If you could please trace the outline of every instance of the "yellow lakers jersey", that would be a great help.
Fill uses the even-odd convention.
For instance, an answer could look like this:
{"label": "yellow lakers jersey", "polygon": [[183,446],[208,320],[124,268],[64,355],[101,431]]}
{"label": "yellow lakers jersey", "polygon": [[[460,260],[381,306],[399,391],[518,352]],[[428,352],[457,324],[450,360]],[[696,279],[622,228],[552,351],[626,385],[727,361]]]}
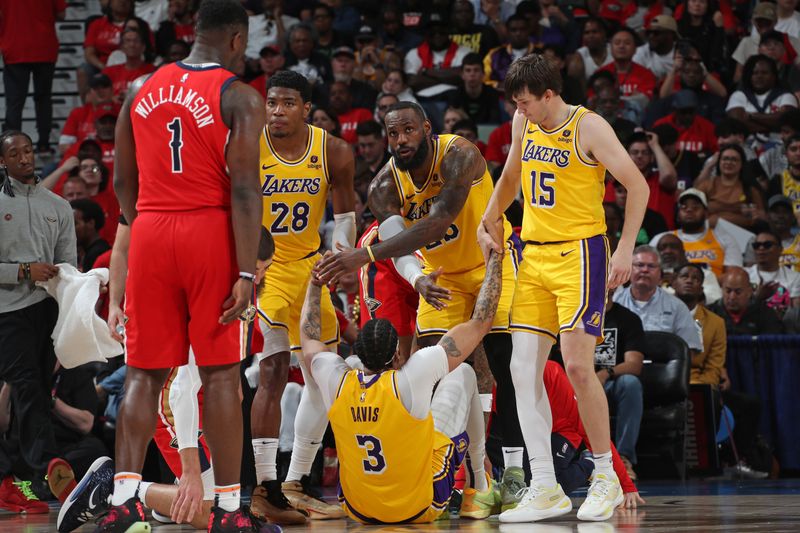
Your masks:
{"label": "yellow lakers jersey", "polygon": [[307,147],[299,160],[289,161],[281,157],[271,144],[268,130],[265,126],[260,142],[261,186],[264,204],[263,213],[263,224],[271,233],[275,242],[274,262],[284,263],[308,257],[320,248],[319,228],[325,211],[330,181],[327,170],[326,149],[327,133],[322,129],[309,125]]}
{"label": "yellow lakers jersey", "polygon": [[432,461],[434,445],[434,426],[431,414],[424,420],[413,418],[401,402],[394,371],[386,371],[369,383],[361,370],[352,370],[344,376],[337,395],[328,413],[334,434],[340,467],[339,478],[344,504],[357,516],[384,522],[398,522],[410,519],[431,506],[433,495]]}
{"label": "yellow lakers jersey", "polygon": [[[724,250],[722,246],[711,229],[707,229],[704,235],[699,239],[695,241],[683,241],[686,257],[689,262],[705,264],[710,268],[717,277],[722,276],[724,269]],[[675,235],[680,237],[677,230],[671,232]]]}
{"label": "yellow lakers jersey", "polygon": [[790,199],[792,203],[794,213],[797,215],[800,211],[800,180],[795,179],[788,170],[785,170],[782,175],[782,194]]}
{"label": "yellow lakers jersey", "polygon": [[[487,169],[480,177],[474,180],[465,204],[448,229],[443,239],[429,244],[420,250],[428,270],[433,270],[442,266],[445,273],[457,273],[471,270],[485,265],[482,253],[477,244],[477,229],[493,192],[493,182]],[[409,172],[400,170],[396,165],[393,157],[390,161],[390,166],[402,205],[401,212],[407,226],[411,226],[427,217],[444,184],[444,179],[441,173],[441,162],[448,150],[459,136],[444,134],[432,137],[433,145],[433,162],[425,183],[419,188],[415,185]],[[508,222],[504,221],[506,239],[511,235],[511,227]]]}
{"label": "yellow lakers jersey", "polygon": [[606,233],[605,219],[603,206],[605,167],[593,161],[580,149],[578,130],[581,119],[590,111],[579,105],[571,109],[568,119],[554,130],[546,130],[541,126],[526,121],[521,144],[521,181],[524,200],[524,211],[521,235],[523,240],[545,243],[584,239]]}
{"label": "yellow lakers jersey", "polygon": [[783,248],[780,260],[781,265],[800,272],[800,235],[796,235],[789,246]]}

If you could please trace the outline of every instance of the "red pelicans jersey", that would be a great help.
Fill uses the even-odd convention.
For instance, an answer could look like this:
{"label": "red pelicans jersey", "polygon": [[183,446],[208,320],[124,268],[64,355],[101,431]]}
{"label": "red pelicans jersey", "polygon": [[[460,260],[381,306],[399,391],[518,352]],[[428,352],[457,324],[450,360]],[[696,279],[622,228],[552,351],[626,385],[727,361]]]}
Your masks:
{"label": "red pelicans jersey", "polygon": [[186,211],[207,208],[230,208],[230,179],[227,173],[225,154],[229,130],[222,120],[220,103],[222,94],[237,77],[217,64],[190,65],[178,62],[160,68],[145,82],[132,102],[130,111],[139,173],[139,188],[137,211]]}

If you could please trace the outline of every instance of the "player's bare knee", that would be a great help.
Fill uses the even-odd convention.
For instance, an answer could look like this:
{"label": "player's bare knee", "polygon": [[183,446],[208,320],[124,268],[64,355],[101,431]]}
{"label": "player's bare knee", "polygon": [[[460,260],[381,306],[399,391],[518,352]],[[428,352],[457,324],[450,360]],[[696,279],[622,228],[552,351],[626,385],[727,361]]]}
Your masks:
{"label": "player's bare knee", "polygon": [[570,380],[578,396],[584,390],[595,383],[599,383],[592,365],[581,361],[565,361],[565,369]]}
{"label": "player's bare knee", "polygon": [[223,390],[238,391],[240,383],[239,364],[217,366],[199,367],[198,369],[202,384],[207,393],[210,390],[217,388]]}
{"label": "player's bare knee", "polygon": [[171,369],[142,369],[129,366],[126,374],[125,387],[125,391],[139,391],[133,394],[124,395],[133,397],[142,394],[149,396],[157,396],[160,392],[168,376]]}
{"label": "player's bare knee", "polygon": [[290,354],[287,352],[282,352],[263,359],[259,363],[259,387],[262,387],[269,395],[280,397],[287,382],[290,359]]}

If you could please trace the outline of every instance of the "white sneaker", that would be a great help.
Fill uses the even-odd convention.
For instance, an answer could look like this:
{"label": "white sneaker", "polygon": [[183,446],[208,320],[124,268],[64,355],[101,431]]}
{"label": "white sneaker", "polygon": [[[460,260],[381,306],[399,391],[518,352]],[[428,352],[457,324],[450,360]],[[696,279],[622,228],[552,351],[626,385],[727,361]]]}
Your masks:
{"label": "white sneaker", "polygon": [[610,477],[605,474],[595,474],[587,494],[587,498],[580,507],[577,514],[578,520],[591,521],[603,521],[609,519],[613,514],[615,508],[623,502],[624,496],[620,484],[616,475],[612,473]]}
{"label": "white sneaker", "polygon": [[559,484],[552,488],[547,488],[537,485],[521,489],[517,495],[519,502],[515,508],[506,510],[499,515],[499,521],[503,523],[512,523],[531,522],[564,515],[572,510],[572,502],[563,491]]}

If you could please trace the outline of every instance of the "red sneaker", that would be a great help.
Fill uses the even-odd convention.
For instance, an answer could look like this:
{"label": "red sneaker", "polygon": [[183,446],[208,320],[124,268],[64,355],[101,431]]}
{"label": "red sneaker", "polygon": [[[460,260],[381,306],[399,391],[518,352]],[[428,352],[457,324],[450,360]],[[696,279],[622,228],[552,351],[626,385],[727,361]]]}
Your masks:
{"label": "red sneaker", "polygon": [[54,496],[63,504],[67,498],[77,485],[75,478],[74,472],[68,462],[60,458],[54,458],[49,462],[47,473],[47,479],[49,487]]}
{"label": "red sneaker", "polygon": [[13,476],[6,476],[0,484],[0,508],[20,513],[37,514],[49,513],[49,507],[46,502],[40,501],[30,488],[30,481],[23,481],[15,482]]}

